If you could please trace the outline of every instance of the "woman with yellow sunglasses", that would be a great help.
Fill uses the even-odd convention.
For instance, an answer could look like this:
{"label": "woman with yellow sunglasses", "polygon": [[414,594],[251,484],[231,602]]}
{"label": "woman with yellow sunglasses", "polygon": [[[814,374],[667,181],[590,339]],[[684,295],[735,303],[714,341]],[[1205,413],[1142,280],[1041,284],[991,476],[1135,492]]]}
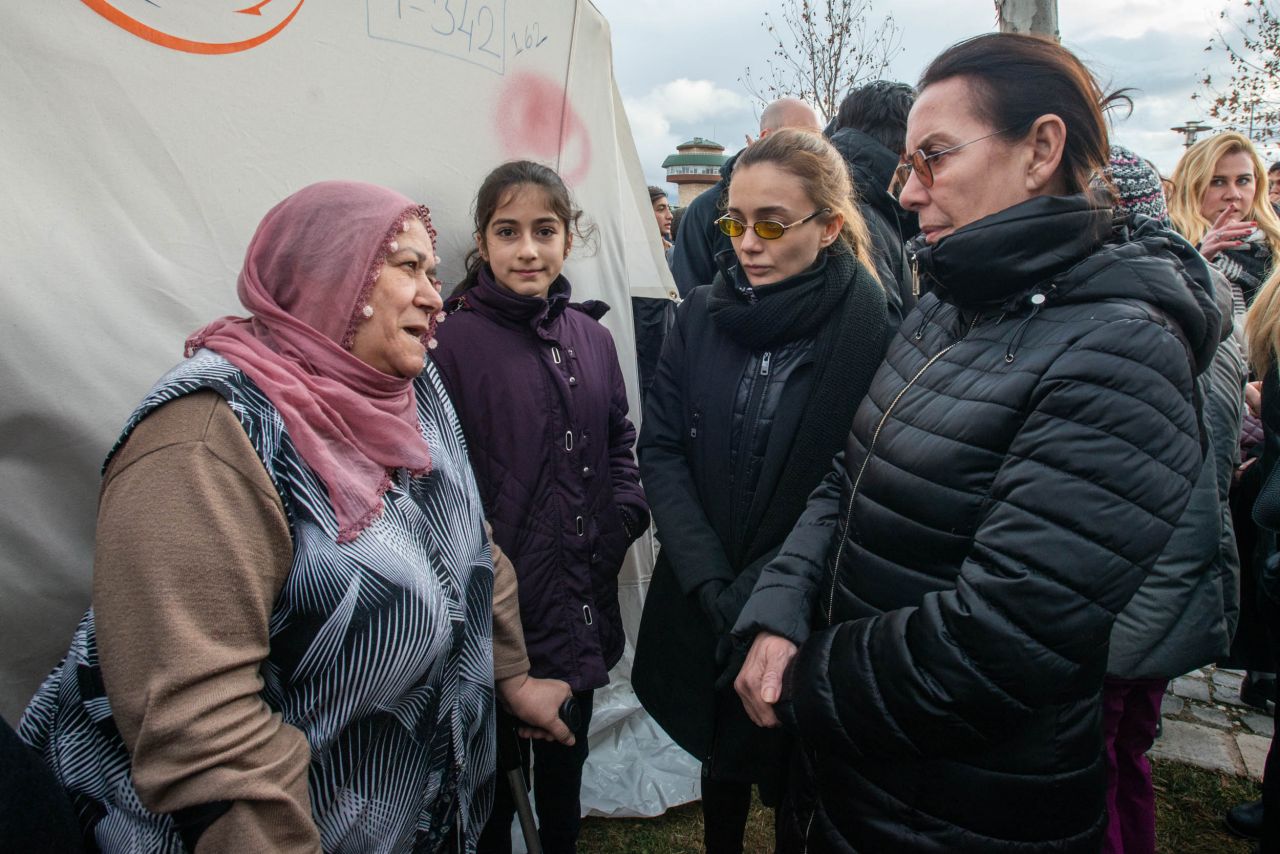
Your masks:
{"label": "woman with yellow sunglasses", "polygon": [[763,566],[776,553],[841,446],[855,411],[882,357],[890,334],[885,295],[873,271],[866,227],[854,204],[845,162],[825,138],[810,131],[778,130],[744,150],[735,166],[720,227],[734,247],[716,258],[721,270],[711,285],[694,289],[679,308],[646,403],[639,451],[641,468],[661,544],[639,634],[633,680],[643,704],[679,745],[704,761],[702,783],[706,851],[740,853],[752,783],[759,784],[765,804],[777,804],[785,771],[786,736],[752,725],[730,684],[737,666],[727,637]]}

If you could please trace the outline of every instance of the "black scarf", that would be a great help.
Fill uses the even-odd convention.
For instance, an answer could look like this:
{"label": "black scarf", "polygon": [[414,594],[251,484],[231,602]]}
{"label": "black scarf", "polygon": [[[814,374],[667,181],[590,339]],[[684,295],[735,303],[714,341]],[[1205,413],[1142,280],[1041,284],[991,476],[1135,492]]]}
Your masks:
{"label": "black scarf", "polygon": [[813,337],[815,374],[783,472],[745,552],[746,571],[758,574],[762,561],[771,557],[803,512],[809,494],[825,476],[851,428],[853,416],[883,358],[888,341],[887,303],[884,290],[849,251],[826,251],[812,268],[790,279],[753,291],[740,281],[739,268],[727,266],[732,253],[722,253],[717,259],[721,267],[707,300],[712,321],[735,341],[753,350],[767,350],[800,338]]}

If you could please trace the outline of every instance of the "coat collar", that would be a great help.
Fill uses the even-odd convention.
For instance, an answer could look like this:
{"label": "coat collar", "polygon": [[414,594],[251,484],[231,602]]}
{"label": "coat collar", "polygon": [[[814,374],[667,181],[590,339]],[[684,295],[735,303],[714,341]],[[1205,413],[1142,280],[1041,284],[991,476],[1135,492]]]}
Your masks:
{"label": "coat collar", "polygon": [[571,288],[567,279],[562,275],[553,282],[546,298],[519,295],[498,284],[495,280],[489,267],[486,265],[480,270],[476,286],[465,294],[466,300],[476,311],[492,319],[519,326],[527,326],[535,330],[548,327],[560,316],[569,304]]}
{"label": "coat collar", "polygon": [[909,246],[920,276],[928,280],[949,301],[964,307],[996,306],[1064,272],[1100,248],[1112,230],[1112,208],[1083,194],[1068,196],[1039,196],[966,225],[931,246],[916,238]]}

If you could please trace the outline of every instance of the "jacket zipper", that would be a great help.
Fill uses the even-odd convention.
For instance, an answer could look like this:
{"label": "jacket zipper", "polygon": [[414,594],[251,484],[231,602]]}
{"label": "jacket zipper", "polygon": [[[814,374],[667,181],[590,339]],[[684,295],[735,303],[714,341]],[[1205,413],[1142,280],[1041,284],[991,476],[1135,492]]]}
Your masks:
{"label": "jacket zipper", "polygon": [[815,806],[809,817],[805,827],[804,836],[804,845],[803,854],[808,854],[809,840],[813,822],[816,815],[816,806]]}
{"label": "jacket zipper", "polygon": [[690,438],[697,438],[698,432],[698,426],[701,414],[700,410],[695,409],[692,415],[692,424],[689,432]]}
{"label": "jacket zipper", "polygon": [[750,386],[742,433],[738,450],[738,459],[731,491],[735,497],[730,501],[730,530],[737,536],[739,516],[748,508],[741,508],[742,493],[739,485],[746,483],[746,475],[754,442],[754,435],[768,382],[772,351],[764,351],[761,356],[759,369]]}
{"label": "jacket zipper", "polygon": [[851,494],[845,510],[838,548],[832,568],[832,579],[828,602],[827,614],[828,626],[832,625],[835,593],[839,572],[839,563],[848,534],[852,507],[860,486],[861,481],[871,459],[881,431],[895,407],[905,394],[933,364],[961,342],[965,340],[975,326],[979,316],[976,313],[968,328],[962,336],[930,358],[897,394],[878,422],[852,487]]}

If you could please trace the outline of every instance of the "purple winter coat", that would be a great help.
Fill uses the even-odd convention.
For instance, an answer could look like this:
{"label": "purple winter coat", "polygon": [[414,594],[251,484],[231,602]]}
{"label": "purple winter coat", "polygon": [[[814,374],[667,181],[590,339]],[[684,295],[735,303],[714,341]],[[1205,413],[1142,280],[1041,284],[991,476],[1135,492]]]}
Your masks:
{"label": "purple winter coat", "polygon": [[520,612],[533,677],[564,679],[578,692],[608,684],[608,671],[621,657],[624,640],[617,596],[617,576],[629,544],[648,526],[648,513],[633,452],[636,430],[627,417],[628,403],[614,343],[608,330],[595,320],[608,309],[603,303],[570,304],[570,285],[562,275],[552,284],[548,299],[520,296],[496,284],[486,267],[475,287],[447,303],[448,319],[437,330],[438,346],[431,354],[457,409],[494,539],[514,563],[519,581]]}

